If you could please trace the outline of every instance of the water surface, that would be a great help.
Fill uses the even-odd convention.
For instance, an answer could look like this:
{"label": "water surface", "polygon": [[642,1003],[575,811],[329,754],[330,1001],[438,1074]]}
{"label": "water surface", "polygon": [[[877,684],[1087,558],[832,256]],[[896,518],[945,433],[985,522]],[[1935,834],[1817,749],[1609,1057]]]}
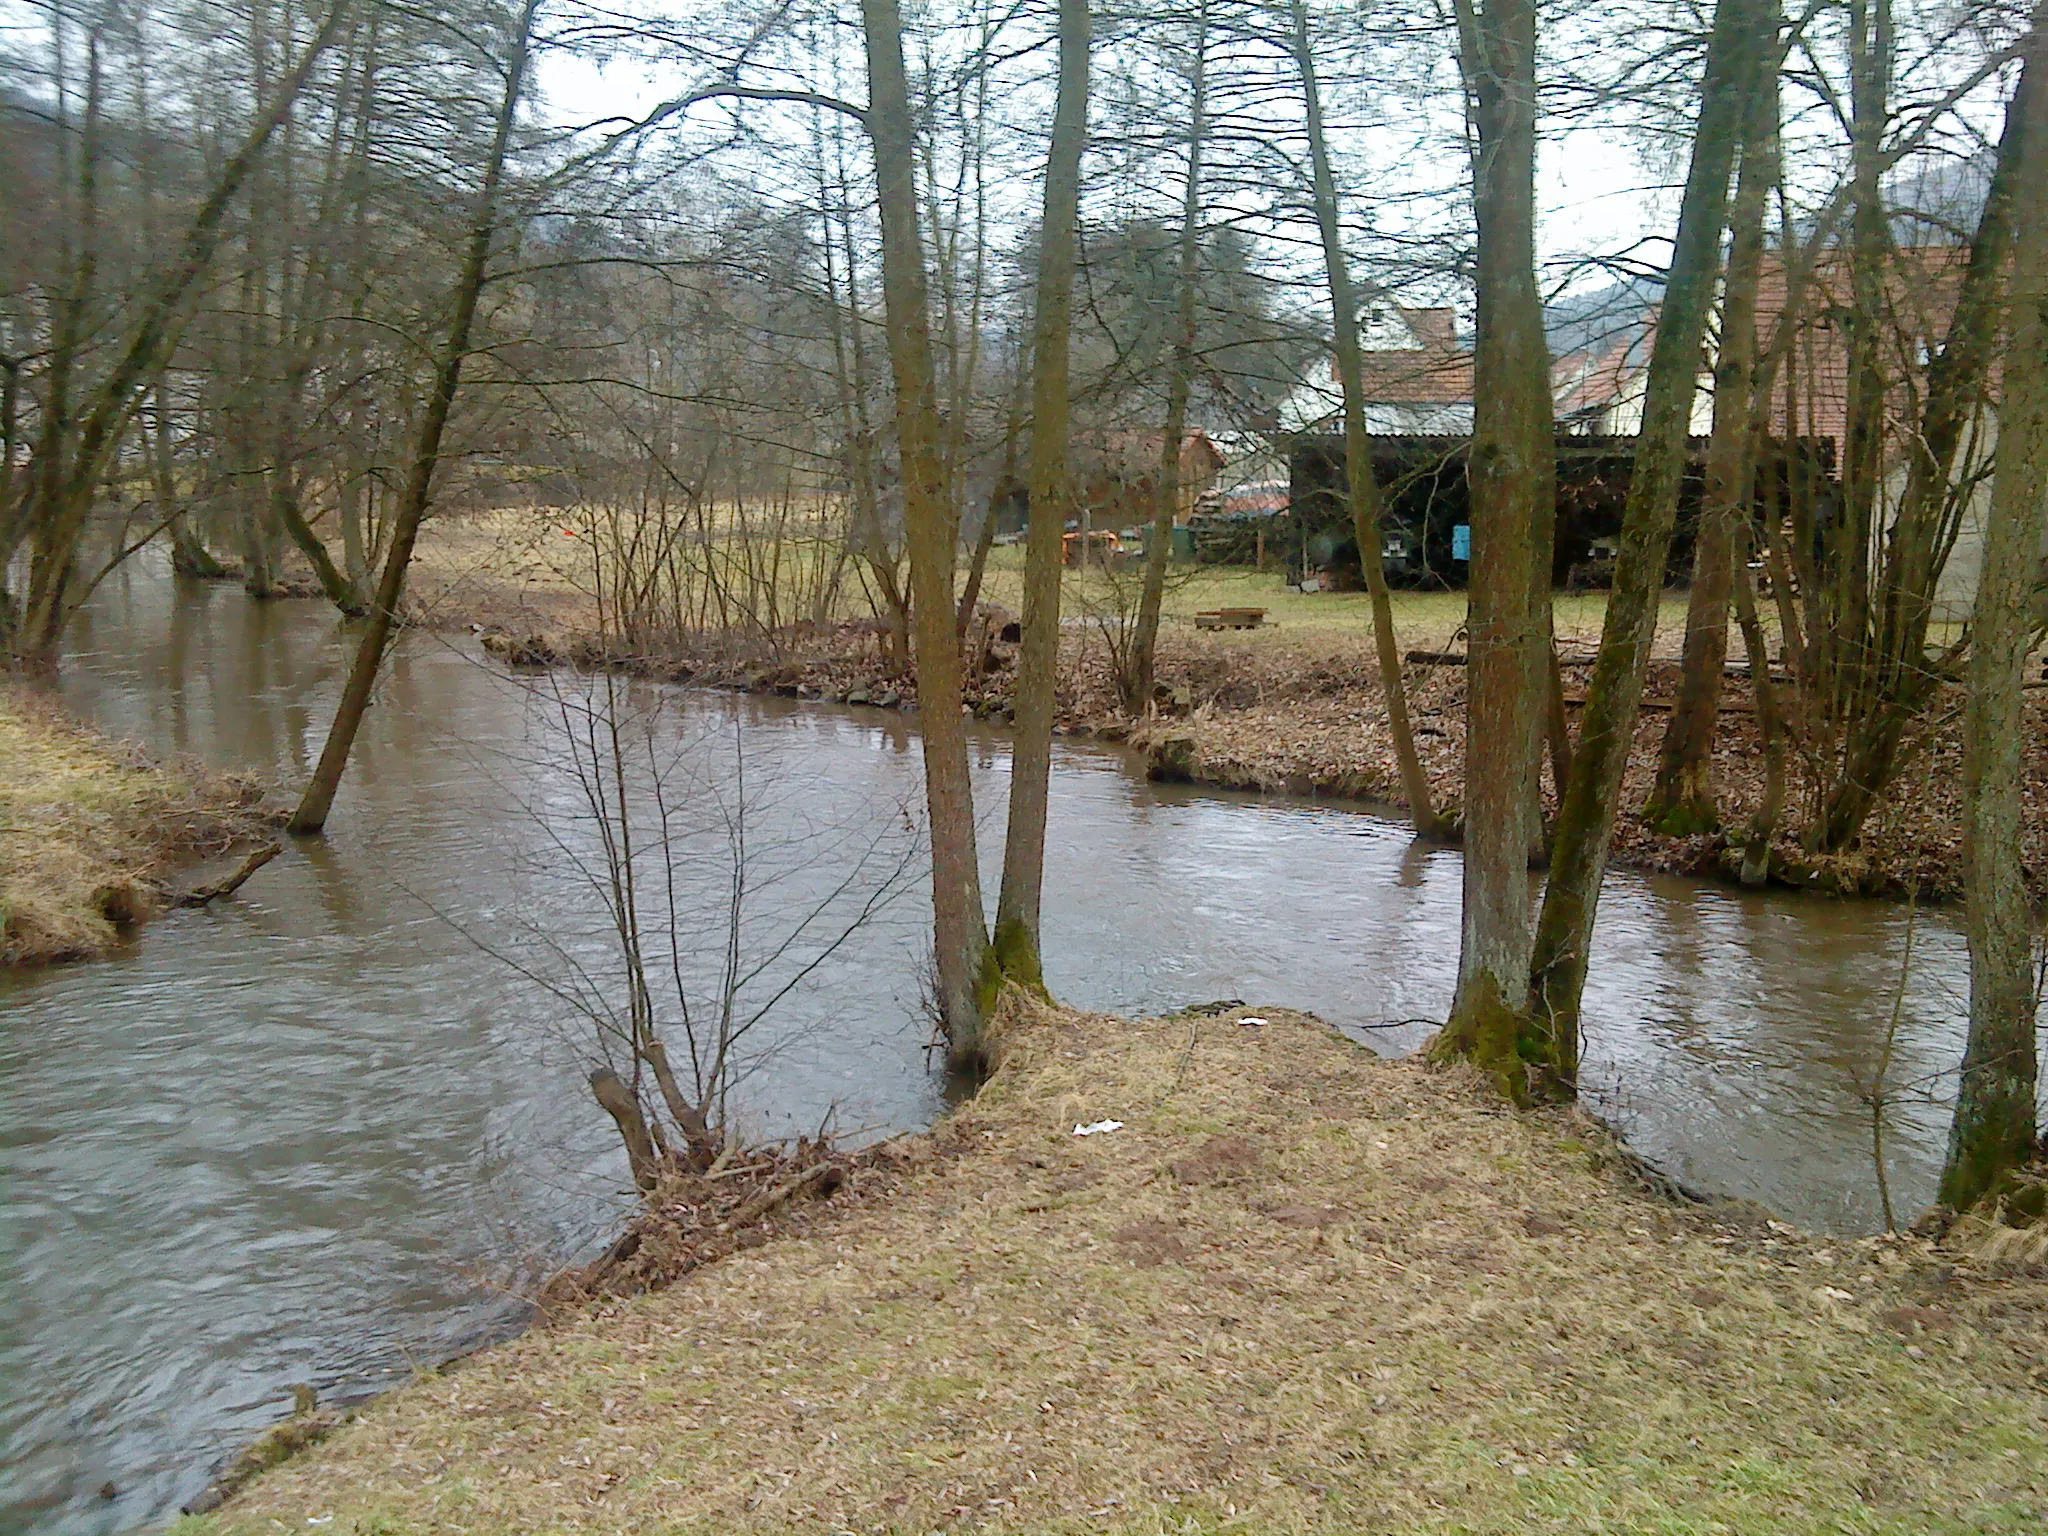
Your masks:
{"label": "water surface", "polygon": [[[159,1524],[202,1486],[211,1461],[281,1415],[298,1380],[330,1399],[364,1395],[520,1318],[512,1290],[599,1239],[620,1211],[623,1160],[587,1093],[588,1021],[519,970],[603,963],[602,920],[578,864],[590,847],[563,745],[561,702],[589,681],[510,678],[464,643],[414,634],[399,646],[324,841],[294,847],[228,903],[167,915],[111,960],[0,981],[0,1530],[100,1534]],[[1965,946],[1951,916],[1619,873],[1608,882],[1586,1004],[1588,1097],[1682,1180],[1758,1199],[1791,1219],[1855,1232],[1879,1224],[1868,1104],[1883,1040],[1895,1035],[1886,1154],[1895,1201],[1910,1214],[1931,1198],[1964,1016]],[[1390,1052],[1414,1046],[1448,1004],[1458,943],[1459,855],[1410,847],[1399,823],[1363,811],[1148,783],[1117,750],[1063,742],[1055,763],[1044,925],[1050,985],[1077,1005],[1136,1012],[1228,996],[1313,1010]],[[318,603],[252,604],[230,587],[182,587],[140,568],[116,578],[80,622],[64,685],[73,704],[117,737],[298,783],[317,754],[345,661],[344,631]],[[895,713],[637,687],[629,701],[696,811],[744,800],[762,883],[758,946],[838,888],[874,892],[914,850],[919,761],[911,721]],[[759,1133],[924,1125],[939,1106],[921,997],[926,911],[920,871],[883,902],[752,1038],[774,1052],[742,1087],[736,1108]],[[709,984],[724,930],[715,890],[700,878],[679,909],[695,984]],[[1002,806],[1007,745],[995,734],[977,741],[981,803]],[[698,876],[721,867],[725,835],[700,816]]]}

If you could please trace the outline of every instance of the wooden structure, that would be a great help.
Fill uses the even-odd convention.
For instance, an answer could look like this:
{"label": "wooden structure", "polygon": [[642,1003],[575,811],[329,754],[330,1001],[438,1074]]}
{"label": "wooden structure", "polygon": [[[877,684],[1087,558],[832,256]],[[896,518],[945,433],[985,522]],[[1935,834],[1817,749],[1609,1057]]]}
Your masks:
{"label": "wooden structure", "polygon": [[[1436,588],[1465,586],[1470,549],[1470,496],[1465,474],[1469,437],[1382,435],[1373,439],[1373,471],[1383,494],[1382,565],[1389,583],[1398,586]],[[1561,432],[1557,439],[1557,488],[1553,581],[1560,588],[1604,585],[1619,530],[1635,459],[1635,437]],[[1294,438],[1290,454],[1289,580],[1317,577],[1328,591],[1362,587],[1362,566],[1345,493],[1345,443],[1339,435],[1303,434]],[[1758,483],[1806,475],[1817,500],[1817,516],[1826,518],[1834,482],[1833,442],[1806,438],[1774,443]],[[1705,439],[1692,439],[1668,565],[1670,579],[1683,580],[1692,567],[1694,526],[1704,483]]]}
{"label": "wooden structure", "polygon": [[1232,607],[1198,612],[1193,616],[1196,627],[1201,630],[1242,630],[1262,627],[1268,610],[1261,608]]}

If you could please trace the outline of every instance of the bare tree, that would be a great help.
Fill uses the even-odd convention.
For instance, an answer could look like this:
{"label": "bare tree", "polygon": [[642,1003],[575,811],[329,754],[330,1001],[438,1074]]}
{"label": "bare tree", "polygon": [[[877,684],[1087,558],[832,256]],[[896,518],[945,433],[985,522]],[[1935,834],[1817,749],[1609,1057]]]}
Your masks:
{"label": "bare tree", "polygon": [[1372,610],[1375,649],[1393,746],[1412,822],[1419,836],[1436,836],[1440,830],[1428,779],[1418,754],[1408,711],[1401,656],[1384,569],[1380,495],[1373,467],[1373,447],[1365,410],[1363,365],[1358,332],[1358,302],[1344,249],[1337,189],[1332,172],[1305,0],[1290,0],[1293,52],[1302,87],[1312,176],[1312,193],[1332,305],[1334,346],[1342,393],[1347,489],[1351,515]]}
{"label": "bare tree", "polygon": [[1016,717],[1005,855],[994,942],[996,963],[1004,976],[1028,988],[1044,989],[1039,940],[1053,723],[1060,639],[1060,591],[1065,513],[1071,499],[1069,356],[1081,158],[1087,136],[1091,23],[1089,0],[1061,0],[1059,11],[1059,80],[1045,185],[1033,341],[1032,438],[1029,475],[1030,511],[1022,636],[1014,701]]}
{"label": "bare tree", "polygon": [[534,27],[541,0],[526,0],[511,25],[504,58],[495,64],[503,84],[489,148],[471,215],[465,258],[452,295],[452,317],[438,352],[432,387],[422,417],[374,599],[319,761],[287,828],[297,835],[323,831],[397,620],[418,532],[432,502],[435,475],[440,466],[443,440],[471,349],[471,336],[501,218],[501,192],[529,67]]}
{"label": "bare tree", "polygon": [[[1949,668],[1928,658],[1926,641],[1936,590],[1974,481],[1963,462],[1995,354],[2001,273],[2013,247],[2013,199],[2009,186],[2022,150],[2017,99],[2010,105],[1992,181],[1969,251],[1946,336],[1928,363],[1918,430],[1907,445],[1906,481],[1882,543],[1883,559],[1874,577],[1868,570],[1870,556],[1843,550],[1823,575],[1844,575],[1852,588],[1826,610],[1831,638],[1821,700],[1845,737],[1812,841],[1823,850],[1847,847],[1896,771],[1903,741]],[[1844,499],[1853,525],[1867,493],[1863,415],[1883,413],[1889,402],[1864,403],[1874,384],[1860,384],[1867,368],[1858,345],[1852,377],[1850,454],[1844,469]],[[1860,261],[1875,236],[1860,236],[1855,248]],[[1844,542],[1856,535],[1852,525],[1841,532]]]}
{"label": "bare tree", "polygon": [[[246,133],[212,179],[171,258],[150,272],[123,314],[123,332],[112,362],[96,384],[73,400],[68,381],[83,338],[76,324],[94,284],[98,155],[96,132],[85,135],[79,171],[82,245],[72,265],[73,294],[46,370],[51,377],[43,399],[42,438],[30,501],[6,529],[10,542],[0,553],[0,569],[8,565],[24,536],[30,545],[29,583],[8,641],[14,666],[43,672],[53,669],[66,620],[81,596],[75,580],[80,546],[95,500],[172,342],[188,299],[211,266],[226,215],[327,52],[342,33],[348,5],[338,0],[256,113]],[[100,109],[94,85],[87,115],[96,122]]]}
{"label": "bare tree", "polygon": [[1970,1026],[1940,1198],[1952,1210],[1964,1210],[1993,1188],[2001,1174],[2038,1156],[2036,1111],[2039,918],[2028,893],[2022,860],[2021,809],[2026,736],[2022,688],[2025,661],[2035,634],[2033,614],[2044,537],[2048,537],[2048,58],[2048,4],[2039,4],[2013,109],[2020,143],[2010,187],[2014,232],[1995,480],[1974,614],[1965,722],[1965,916],[1971,963]]}
{"label": "bare tree", "polygon": [[984,1023],[993,996],[991,951],[981,891],[966,733],[961,720],[961,658],[954,613],[954,558],[958,535],[956,511],[949,496],[934,378],[923,237],[919,228],[916,139],[904,59],[902,21],[897,0],[861,0],[870,87],[866,121],[874,152],[882,239],[883,282],[914,614],[915,650],[931,846],[938,1004],[949,1041],[949,1061],[971,1071],[986,1059]]}
{"label": "bare tree", "polygon": [[1167,395],[1153,517],[1147,538],[1142,594],[1124,665],[1118,670],[1125,712],[1138,716],[1150,709],[1155,682],[1157,640],[1173,534],[1182,501],[1181,469],[1197,345],[1202,232],[1203,161],[1208,125],[1208,57],[1211,44],[1208,0],[1197,0],[1189,56],[1189,119],[1177,273],[1176,330],[1167,383]]}
{"label": "bare tree", "polygon": [[1546,1058],[1525,1010],[1531,953],[1529,857],[1535,843],[1555,473],[1548,351],[1534,264],[1537,6],[1530,0],[1460,0],[1457,10],[1460,56],[1472,133],[1473,202],[1477,228],[1474,428],[1470,462],[1472,529],[1464,825],[1465,857],[1458,983],[1451,1014],[1434,1047],[1436,1054],[1472,1060],[1518,1098],[1527,1093],[1529,1057]]}
{"label": "bare tree", "polygon": [[546,856],[534,872],[541,904],[533,920],[513,934],[471,934],[473,941],[531,982],[568,1015],[567,1045],[589,1065],[592,1093],[619,1131],[638,1188],[651,1194],[676,1175],[702,1174],[743,1151],[734,1123],[734,1094],[796,1036],[777,1021],[832,962],[910,888],[918,850],[906,816],[852,811],[840,822],[807,816],[799,833],[779,838],[763,830],[776,801],[794,791],[769,781],[751,762],[736,720],[697,727],[669,691],[604,670],[580,679],[551,673],[530,685],[544,732],[534,761],[519,760],[506,792],[544,837]]}
{"label": "bare tree", "polygon": [[1763,50],[1775,45],[1753,0],[1719,0],[1708,51],[1692,155],[1649,366],[1642,432],[1638,436],[1614,579],[1568,783],[1562,794],[1532,965],[1530,1004],[1542,1040],[1532,1064],[1542,1067],[1550,1091],[1575,1092],[1579,1050],[1579,1013],[1600,890],[1654,635],[1670,537],[1676,513],[1707,317],[1717,279],[1730,173]]}
{"label": "bare tree", "polygon": [[1658,772],[1645,815],[1668,832],[1681,835],[1718,826],[1711,758],[1727,656],[1729,619],[1737,549],[1747,554],[1749,540],[1743,536],[1755,489],[1757,452],[1768,433],[1769,414],[1756,412],[1757,395],[1771,396],[1768,376],[1758,392],[1756,315],[1770,197],[1779,179],[1779,45],[1775,37],[1764,39],[1740,140],[1740,173],[1729,222],[1732,230],[1714,371],[1713,411],[1678,694],[1661,744]]}

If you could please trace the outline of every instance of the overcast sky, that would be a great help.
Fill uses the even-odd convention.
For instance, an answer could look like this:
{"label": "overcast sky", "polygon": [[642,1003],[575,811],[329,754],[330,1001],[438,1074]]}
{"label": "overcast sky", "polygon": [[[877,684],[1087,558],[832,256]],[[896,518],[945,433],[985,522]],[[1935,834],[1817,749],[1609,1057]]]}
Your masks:
{"label": "overcast sky", "polygon": [[[1677,198],[1668,188],[1651,186],[1652,176],[1621,132],[1580,127],[1564,130],[1553,124],[1539,155],[1540,241],[1545,262],[1556,263],[1588,254],[1611,255],[1639,248],[1645,238],[1660,241],[1668,236]],[[558,53],[547,56],[539,80],[546,116],[562,124],[626,115],[644,115],[677,91],[685,77],[654,70],[633,59],[600,60]],[[1433,166],[1433,173],[1447,181],[1463,173],[1460,165]],[[1013,187],[1029,204],[1039,195],[1035,184]],[[1654,247],[1640,255],[1653,261],[1662,257]]]}

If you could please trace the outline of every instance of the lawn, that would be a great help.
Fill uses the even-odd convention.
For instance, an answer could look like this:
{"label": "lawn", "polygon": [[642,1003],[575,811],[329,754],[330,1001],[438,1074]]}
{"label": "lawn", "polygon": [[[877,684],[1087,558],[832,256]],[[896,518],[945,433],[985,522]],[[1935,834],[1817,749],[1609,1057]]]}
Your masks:
{"label": "lawn", "polygon": [[[598,584],[588,538],[570,535],[560,515],[509,510],[435,521],[423,534],[415,592],[441,617],[506,622],[522,610],[543,626],[594,625]],[[1256,649],[1278,634],[1324,649],[1334,643],[1370,644],[1371,608],[1366,593],[1304,593],[1288,588],[1279,569],[1178,565],[1172,566],[1162,611],[1169,631],[1191,626],[1197,612],[1226,607],[1264,607],[1269,628],[1235,633],[1232,639]],[[723,541],[720,583],[740,610],[771,605],[782,622],[813,615],[832,560],[830,546],[816,541]],[[1465,593],[1397,591],[1392,601],[1402,649],[1448,650],[1465,622]],[[1134,565],[1120,572],[1069,570],[1064,573],[1063,608],[1070,617],[1136,613],[1140,573]],[[1606,594],[1560,592],[1553,601],[1557,631],[1568,650],[1585,651],[1597,644]],[[992,550],[982,590],[985,600],[1021,612],[1023,549],[1008,544]],[[843,567],[831,608],[834,618],[867,617],[874,609],[855,566]],[[1676,656],[1684,630],[1684,595],[1667,595],[1660,608],[1657,652]],[[704,595],[693,585],[692,602]]]}
{"label": "lawn", "polygon": [[[1380,1059],[1305,1016],[1224,1006],[1142,1022],[1021,1008],[1007,1022],[999,1071],[980,1096],[785,1235],[691,1274],[663,1293],[586,1310],[405,1388],[187,1533],[455,1536],[459,1533],[998,1533],[1079,1536],[1399,1532],[1404,1536],[1632,1536],[1689,1533],[2034,1536],[2048,1519],[2048,1400],[2036,1378],[2047,1298],[2039,1281],[1992,1279],[1914,1239],[1822,1240],[1770,1222],[1755,1207],[1675,1207],[1637,1191],[1601,1131],[1560,1113],[1516,1114],[1465,1074]],[[1105,1120],[1123,1128],[1083,1137],[1075,1125]]]}
{"label": "lawn", "polygon": [[[1172,567],[1162,611],[1167,621],[1191,624],[1197,612],[1228,607],[1259,607],[1268,610],[1266,623],[1276,630],[1352,638],[1369,645],[1372,620],[1369,594],[1362,592],[1301,592],[1288,586],[1280,569],[1186,565]],[[1391,597],[1397,635],[1404,649],[1446,650],[1465,623],[1467,605],[1464,591],[1394,591]],[[1068,570],[1064,579],[1063,606],[1072,614],[1135,612],[1138,574],[1134,567],[1124,572]],[[1557,634],[1569,650],[1588,650],[1597,645],[1607,599],[1605,592],[1556,593],[1553,604]],[[983,591],[1012,609],[1021,606],[1022,550],[1011,546],[993,551]],[[1676,656],[1684,631],[1686,600],[1683,594],[1667,594],[1659,608],[1658,649]],[[1249,644],[1256,644],[1262,631],[1237,632]]]}

